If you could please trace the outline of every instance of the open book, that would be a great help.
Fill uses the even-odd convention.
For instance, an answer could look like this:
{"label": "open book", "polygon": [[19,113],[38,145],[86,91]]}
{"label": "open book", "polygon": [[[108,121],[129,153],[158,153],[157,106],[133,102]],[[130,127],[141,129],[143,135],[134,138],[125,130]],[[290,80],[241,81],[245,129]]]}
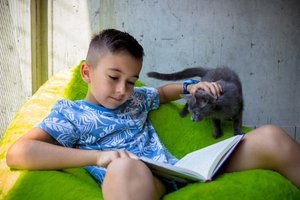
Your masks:
{"label": "open book", "polygon": [[206,182],[211,180],[218,171],[222,165],[229,156],[240,142],[244,135],[238,135],[222,141],[193,152],[189,153],[181,159],[174,165],[167,164],[155,161],[148,158],[143,157],[139,158],[148,165],[147,166],[151,169],[152,173],[158,176],[176,180],[176,181],[185,183],[198,181],[199,182]]}

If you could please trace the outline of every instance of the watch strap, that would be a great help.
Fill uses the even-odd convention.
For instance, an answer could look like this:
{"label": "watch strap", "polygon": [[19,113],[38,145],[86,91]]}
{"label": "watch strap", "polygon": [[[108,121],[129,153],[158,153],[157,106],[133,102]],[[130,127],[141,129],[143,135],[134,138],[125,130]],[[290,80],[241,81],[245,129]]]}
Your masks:
{"label": "watch strap", "polygon": [[189,92],[187,90],[187,86],[191,84],[195,84],[199,82],[198,80],[190,79],[191,80],[187,80],[183,82],[183,92],[184,94],[188,94]]}

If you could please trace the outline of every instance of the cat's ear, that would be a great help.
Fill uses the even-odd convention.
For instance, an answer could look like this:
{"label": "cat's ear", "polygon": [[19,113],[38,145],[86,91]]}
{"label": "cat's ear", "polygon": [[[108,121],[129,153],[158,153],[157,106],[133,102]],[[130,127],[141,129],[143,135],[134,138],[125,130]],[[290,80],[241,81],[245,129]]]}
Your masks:
{"label": "cat's ear", "polygon": [[198,97],[198,101],[200,105],[201,108],[205,107],[207,104],[212,103],[218,98],[216,97],[210,93],[208,92],[206,92],[205,95],[200,96]]}
{"label": "cat's ear", "polygon": [[201,102],[200,103],[200,107],[203,108],[209,103],[207,101],[203,101]]}
{"label": "cat's ear", "polygon": [[210,93],[208,93],[208,94],[210,98],[210,100],[215,101],[213,100],[217,100],[217,96],[214,95]]}
{"label": "cat's ear", "polygon": [[208,96],[203,96],[205,97],[202,97],[199,99],[198,100],[199,103],[201,108],[203,108],[208,104],[209,100],[207,97]]}
{"label": "cat's ear", "polygon": [[189,100],[191,98],[192,94],[180,94],[180,97],[184,99]]}

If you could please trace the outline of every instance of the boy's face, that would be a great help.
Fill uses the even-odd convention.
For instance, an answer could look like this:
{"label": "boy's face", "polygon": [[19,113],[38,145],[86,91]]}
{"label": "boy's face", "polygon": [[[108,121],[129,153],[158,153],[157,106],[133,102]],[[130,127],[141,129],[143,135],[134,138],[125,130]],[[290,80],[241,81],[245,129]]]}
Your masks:
{"label": "boy's face", "polygon": [[135,58],[126,52],[120,52],[118,53],[107,53],[100,58],[97,65],[93,68],[87,65],[88,64],[83,64],[81,68],[82,77],[89,85],[89,90],[85,100],[93,104],[102,106],[111,109],[113,109],[119,106],[127,100],[131,94],[133,90],[135,83],[138,79],[142,64],[142,61]]}

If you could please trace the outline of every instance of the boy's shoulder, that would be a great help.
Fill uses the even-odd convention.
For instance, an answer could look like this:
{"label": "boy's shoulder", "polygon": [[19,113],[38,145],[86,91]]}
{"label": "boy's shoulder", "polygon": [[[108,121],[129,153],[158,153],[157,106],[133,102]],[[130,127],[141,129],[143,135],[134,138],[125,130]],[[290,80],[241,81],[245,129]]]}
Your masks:
{"label": "boy's shoulder", "polygon": [[135,87],[134,90],[135,93],[139,93],[150,94],[148,93],[158,94],[158,90],[156,88],[147,86],[142,86],[140,87]]}
{"label": "boy's shoulder", "polygon": [[70,107],[74,106],[76,101],[72,101],[67,99],[60,99],[59,101],[58,99],[54,105],[55,106],[65,106]]}
{"label": "boy's shoulder", "polygon": [[83,100],[78,100],[74,101],[66,99],[62,99],[58,100],[53,106],[52,109],[78,109],[82,108],[83,104]]}
{"label": "boy's shoulder", "polygon": [[146,86],[142,86],[142,87],[135,88],[131,99],[132,99],[135,104],[138,102],[143,102],[144,106],[145,104],[148,111],[149,110],[155,109],[159,107],[159,91],[155,88]]}

